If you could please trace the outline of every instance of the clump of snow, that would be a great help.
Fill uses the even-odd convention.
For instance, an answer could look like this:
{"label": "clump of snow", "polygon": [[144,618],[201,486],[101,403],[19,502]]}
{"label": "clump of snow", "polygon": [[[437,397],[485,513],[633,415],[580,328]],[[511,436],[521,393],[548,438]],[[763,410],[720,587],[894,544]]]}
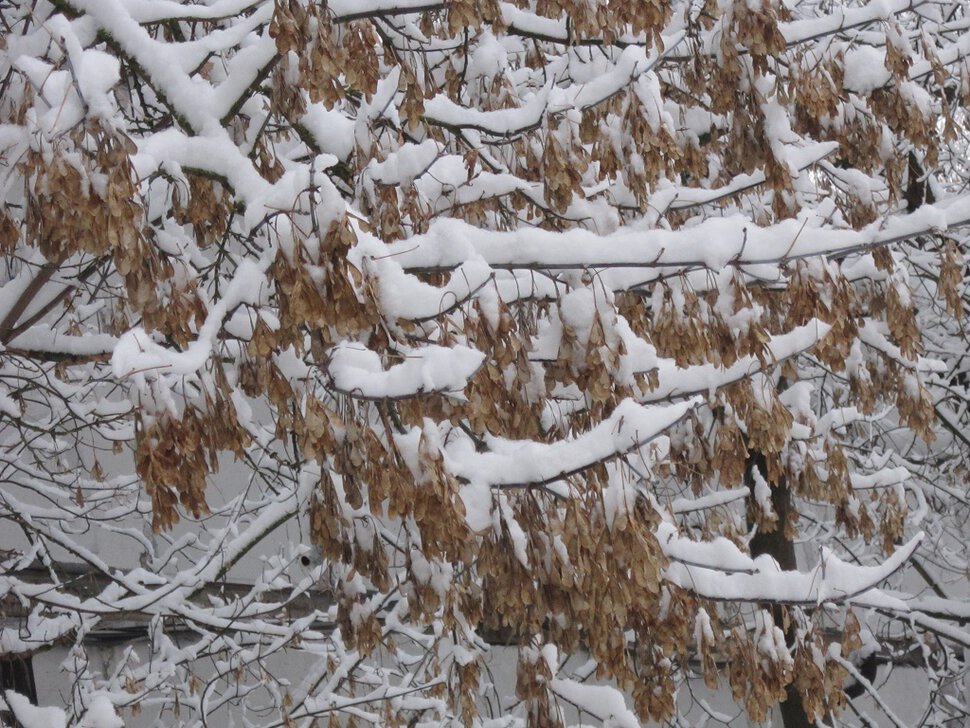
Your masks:
{"label": "clump of snow", "polygon": [[332,349],[329,374],[337,390],[364,398],[375,399],[406,397],[421,393],[438,392],[460,392],[479,368],[485,358],[482,352],[466,346],[444,347],[432,345],[407,353],[403,362],[384,370],[379,354],[361,345],[345,342]]}
{"label": "clump of snow", "polygon": [[865,94],[888,83],[891,79],[891,75],[884,65],[884,51],[868,45],[863,45],[852,49],[846,54],[845,61],[844,87],[860,94]]}
{"label": "clump of snow", "polygon": [[77,728],[124,728],[124,722],[117,713],[108,695],[102,692],[94,694],[91,698],[87,708]]}
{"label": "clump of snow", "polygon": [[[7,690],[4,694],[4,700],[0,701],[0,708],[4,707],[3,702],[9,708],[23,728],[67,728],[67,715],[62,709],[54,707],[39,707],[32,705],[28,698],[11,690]],[[87,728],[95,728],[93,725]]]}

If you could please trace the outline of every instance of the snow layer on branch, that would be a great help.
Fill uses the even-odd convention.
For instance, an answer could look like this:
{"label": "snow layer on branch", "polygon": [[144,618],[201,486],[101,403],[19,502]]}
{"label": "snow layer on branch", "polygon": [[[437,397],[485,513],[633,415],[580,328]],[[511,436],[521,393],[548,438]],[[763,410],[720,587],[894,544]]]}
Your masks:
{"label": "snow layer on branch", "polygon": [[418,144],[407,143],[395,152],[389,154],[384,160],[379,162],[372,160],[368,166],[368,171],[374,180],[384,185],[395,185],[408,182],[421,174],[430,167],[441,153],[440,145],[435,140],[426,140]]}
{"label": "snow layer on branch", "polygon": [[241,43],[252,32],[269,21],[273,11],[273,4],[262,4],[239,23],[208,36],[204,43],[169,44],[157,41],[126,10],[121,0],[72,0],[73,7],[88,14],[103,30],[145,73],[152,86],[189,124],[195,132],[212,134],[223,129],[221,120],[238,100],[242,91],[250,86],[276,54],[275,43],[266,34],[258,42],[242,49],[229,63],[229,71],[223,84],[217,87],[198,76],[189,76],[187,71],[198,66],[212,50]]}
{"label": "snow layer on branch", "polygon": [[[750,355],[741,358],[728,368],[707,364],[679,367],[673,359],[656,357],[656,351],[648,344],[628,331],[629,336],[624,339],[629,353],[627,357],[635,372],[646,372],[656,368],[659,385],[638,398],[641,403],[654,403],[696,395],[712,395],[717,389],[762,371],[764,366],[756,356]],[[774,336],[765,346],[765,362],[771,365],[808,351],[821,341],[831,329],[830,325],[818,320],[814,320],[787,333]],[[578,389],[570,392],[562,391],[545,405],[542,417],[543,428],[547,430],[564,420],[565,415],[586,409],[586,399]],[[650,351],[645,353],[641,350],[649,346]],[[541,355],[542,350],[540,345],[536,353]],[[553,354],[548,352],[547,357],[552,358]]]}
{"label": "snow layer on branch", "polygon": [[734,601],[764,601],[809,605],[833,602],[852,601],[855,597],[865,595],[898,570],[907,562],[923,539],[921,532],[899,548],[879,566],[860,566],[842,561],[829,549],[821,548],[818,566],[807,572],[783,571],[772,557],[765,555],[752,558],[725,539],[719,539],[719,548],[712,548],[710,543],[697,542],[677,536],[671,524],[663,524],[658,532],[658,540],[672,561],[665,572],[665,577],[673,583],[706,598]]}
{"label": "snow layer on branch", "polygon": [[79,356],[110,354],[113,350],[117,342],[117,337],[107,334],[86,334],[82,336],[75,336],[62,333],[46,324],[31,327],[17,336],[7,346],[11,348]]}
{"label": "snow layer on branch", "polygon": [[[404,319],[413,320],[431,319],[470,298],[493,280],[494,271],[480,260],[467,261],[454,270],[445,284],[438,286],[428,284],[413,275],[407,274],[393,258],[386,257],[386,247],[375,238],[360,232],[360,243],[352,248],[347,259],[356,267],[376,277],[379,283],[376,287],[382,312],[388,320]],[[509,281],[516,284],[516,291],[526,291],[531,289],[530,285]]]}
{"label": "snow layer on branch", "polygon": [[493,487],[507,487],[548,484],[585,469],[591,465],[637,449],[655,438],[684,416],[700,402],[699,397],[687,401],[661,407],[645,407],[630,399],[623,400],[609,417],[587,432],[573,438],[550,444],[527,441],[508,440],[490,436],[485,439],[491,452],[475,452],[473,444],[466,440],[446,448],[447,464],[452,473],[471,482],[486,483]]}
{"label": "snow layer on branch", "polygon": [[[667,206],[660,201],[664,195],[672,199],[668,207],[675,210],[689,208],[697,205],[716,201],[765,182],[766,176],[762,169],[750,174],[742,174],[735,177],[727,185],[710,189],[676,186],[662,181],[652,200],[652,205],[664,210]],[[818,162],[838,149],[838,142],[814,142],[804,145],[784,145],[784,158],[791,170],[800,171]]]}
{"label": "snow layer on branch", "polygon": [[[750,375],[763,369],[758,357],[749,355],[741,358],[729,367],[718,367],[712,364],[703,364],[680,369],[672,359],[658,359],[659,386],[643,395],[644,402],[658,401],[674,397],[709,392]],[[774,336],[766,345],[767,360],[781,361],[809,350],[821,341],[831,329],[830,325],[818,320],[814,320],[785,334]]]}
{"label": "snow layer on branch", "polygon": [[253,6],[259,4],[262,0],[220,0],[207,4],[184,4],[170,0],[124,0],[124,6],[134,19],[143,24],[178,18],[203,20],[224,18],[236,15]]}
{"label": "snow layer on branch", "polygon": [[329,6],[335,16],[339,18],[344,16],[364,14],[415,12],[430,5],[429,0],[330,0]]}
{"label": "snow layer on branch", "polygon": [[437,220],[426,233],[387,247],[404,269],[453,268],[469,258],[480,258],[493,267],[551,269],[613,267],[646,267],[676,271],[698,267],[718,271],[730,264],[741,266],[779,262],[816,255],[834,256],[884,244],[934,230],[945,230],[950,226],[970,220],[970,198],[960,197],[933,205],[923,205],[916,213],[891,216],[857,231],[831,229],[827,218],[816,210],[773,225],[759,227],[742,215],[707,219],[694,226],[675,230],[620,230],[608,236],[577,229],[559,233],[536,229],[497,232],[482,230],[458,220]]}
{"label": "snow layer on branch", "polygon": [[592,685],[565,678],[555,677],[550,682],[551,691],[582,711],[589,714],[607,726],[614,726],[618,728],[641,728],[641,723],[635,714],[627,707],[623,694],[615,688],[607,685]]}
{"label": "snow layer on branch", "polygon": [[445,126],[462,127],[469,127],[498,136],[505,136],[536,127],[540,124],[547,106],[553,82],[551,79],[546,86],[535,94],[524,99],[525,104],[519,108],[482,111],[468,108],[455,103],[442,94],[425,101],[425,115]]}
{"label": "snow layer on branch", "polygon": [[356,397],[368,399],[403,398],[434,392],[446,392],[458,395],[484,361],[485,355],[476,349],[460,345],[455,347],[427,346],[406,353],[404,361],[385,370],[377,353],[361,345],[344,342],[333,349],[328,372],[336,390]]}
{"label": "snow layer on branch", "polygon": [[136,327],[123,335],[115,346],[111,361],[115,377],[122,379],[130,376],[143,377],[144,373],[182,375],[196,372],[205,364],[212,352],[212,348],[223,320],[232,309],[243,303],[255,303],[265,282],[260,265],[246,259],[238,267],[222,298],[213,305],[197,338],[183,351],[175,351],[157,344],[141,327]]}
{"label": "snow layer on branch", "polygon": [[303,165],[288,171],[274,184],[262,177],[250,161],[222,128],[218,127],[205,136],[188,136],[177,130],[171,129],[153,135],[139,145],[139,156],[135,158],[136,169],[143,178],[167,165],[204,170],[208,173],[225,179],[246,208],[245,220],[249,228],[261,222],[268,213],[292,208],[297,198],[312,184],[319,187],[324,196],[324,203],[321,207],[320,223],[325,228],[345,207],[332,182],[324,174],[314,174],[314,170],[323,170],[337,163],[337,158],[329,154],[318,155],[311,165]]}

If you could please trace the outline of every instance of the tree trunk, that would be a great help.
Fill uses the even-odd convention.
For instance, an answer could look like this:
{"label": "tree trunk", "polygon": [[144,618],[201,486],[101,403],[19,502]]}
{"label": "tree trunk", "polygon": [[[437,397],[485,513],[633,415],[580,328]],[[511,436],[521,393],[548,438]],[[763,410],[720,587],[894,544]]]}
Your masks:
{"label": "tree trunk", "polygon": [[[770,532],[758,530],[750,541],[750,550],[753,557],[765,554],[772,556],[784,570],[795,570],[797,566],[794,543],[786,534],[786,526],[792,507],[791,491],[783,478],[779,483],[771,484],[771,501],[777,520],[775,528]],[[787,686],[787,698],[779,704],[784,728],[812,728],[813,724],[808,718],[803,706],[801,698],[793,683]],[[755,480],[753,474],[754,467],[759,470],[763,477],[768,474],[764,454],[750,450],[747,462],[745,480],[750,491],[754,494]],[[772,605],[770,610],[777,626],[784,623],[781,605]],[[791,644],[794,638],[794,629],[790,624],[785,635],[787,644]]]}

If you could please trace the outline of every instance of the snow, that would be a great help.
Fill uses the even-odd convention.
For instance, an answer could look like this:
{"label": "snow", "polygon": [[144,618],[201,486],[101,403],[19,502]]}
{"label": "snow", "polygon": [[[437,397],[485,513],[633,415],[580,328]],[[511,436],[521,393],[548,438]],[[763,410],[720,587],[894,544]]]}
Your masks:
{"label": "snow", "polygon": [[[0,629],[0,654],[28,653],[36,650],[38,644],[50,644],[67,637],[80,627],[82,621],[77,615],[65,614],[46,617],[36,610],[27,617],[22,631],[9,628]],[[0,593],[6,594],[17,589],[15,580],[0,578]]]}
{"label": "snow", "polygon": [[169,0],[125,0],[125,8],[135,20],[142,24],[157,22],[168,19],[219,19],[234,16],[258,4],[260,0],[219,0],[204,4],[187,5]]}
{"label": "snow", "polygon": [[[912,9],[911,0],[872,0],[861,7],[839,7],[831,14],[796,20],[779,24],[779,28],[787,43],[792,44],[814,37],[825,36],[839,29],[845,29],[867,25],[875,21],[885,20],[892,16]],[[878,66],[883,67],[883,59],[881,55]]]}
{"label": "snow", "polygon": [[[762,169],[753,173],[736,175],[726,186],[707,189],[696,187],[684,187],[674,186],[664,181],[654,196],[656,200],[651,202],[652,206],[662,209],[682,210],[702,204],[711,203],[763,183],[767,177]],[[783,152],[780,157],[788,162],[789,170],[796,176],[801,171],[819,162],[838,149],[838,142],[814,142],[806,145],[782,144]],[[661,201],[665,196],[671,200],[667,205]]]}
{"label": "snow", "polygon": [[[190,169],[203,169],[215,176],[224,178],[246,208],[245,221],[250,228],[261,222],[267,213],[274,210],[291,208],[300,194],[309,186],[313,169],[325,170],[338,162],[337,157],[329,154],[317,155],[312,165],[285,172],[282,178],[274,184],[265,180],[222,128],[218,127],[209,133],[191,136],[174,129],[169,129],[153,135],[139,144],[139,156],[133,161],[141,177],[147,177],[163,165],[176,165]],[[339,195],[328,177],[316,175],[311,178],[327,197],[339,199]],[[323,218],[322,222],[329,224],[329,220]]]}
{"label": "snow", "polygon": [[736,489],[719,491],[695,498],[677,498],[670,503],[670,509],[673,514],[682,514],[721,506],[747,498],[751,492],[744,486]]}
{"label": "snow", "polygon": [[609,235],[602,235],[579,229],[558,233],[537,229],[523,229],[499,233],[477,229],[460,221],[443,219],[433,223],[427,234],[389,245],[389,250],[404,268],[451,268],[470,258],[480,258],[494,268],[533,267],[539,269],[572,269],[618,267],[641,267],[675,270],[703,267],[716,271],[731,263],[739,265],[756,262],[788,259],[825,251],[857,247],[866,243],[860,233],[824,230],[824,241],[798,220],[789,220],[764,228],[757,227],[744,217],[738,216],[708,219],[691,228],[679,230],[621,230]]}
{"label": "snow", "polygon": [[710,541],[696,541],[678,534],[672,523],[664,521],[657,530],[657,538],[665,554],[674,561],[689,564],[694,567],[723,571],[727,573],[735,572],[753,575],[758,573],[757,562],[727,538],[717,538]]}
{"label": "snow", "polygon": [[405,144],[396,151],[390,154],[381,162],[371,161],[368,166],[368,171],[374,180],[385,185],[395,185],[408,183],[429,169],[441,153],[441,149],[438,143],[430,139],[417,144]]}
{"label": "snow", "polygon": [[845,87],[859,94],[865,94],[890,82],[892,76],[884,64],[885,50],[863,45],[854,47],[846,53],[844,83]]}
{"label": "snow", "polygon": [[427,7],[428,0],[330,0],[329,5],[335,17],[339,19],[356,14],[392,14],[416,12]]}
{"label": "snow", "polygon": [[778,518],[774,510],[771,497],[771,488],[766,480],[763,476],[758,468],[753,468],[751,472],[755,487],[753,493],[755,500],[763,515],[768,518]]}
{"label": "snow", "polygon": [[86,710],[77,728],[124,728],[124,722],[117,714],[109,696],[102,691],[91,696]]}
{"label": "snow", "polygon": [[477,44],[468,63],[466,72],[469,78],[479,78],[488,79],[505,71],[509,65],[508,52],[499,40],[487,29],[483,29],[478,39]]}
{"label": "snow", "polygon": [[196,372],[208,361],[220,327],[227,314],[237,306],[244,303],[255,304],[265,283],[263,267],[268,266],[269,261],[265,259],[258,264],[250,260],[245,260],[240,263],[223,296],[210,310],[196,340],[191,343],[185,351],[178,352],[158,344],[140,326],[132,329],[119,338],[112,355],[111,364],[115,377],[119,379],[135,377],[137,381],[144,381],[144,374],[160,374],[183,375]]}
{"label": "snow", "polygon": [[946,372],[946,364],[939,360],[926,358],[918,356],[915,362],[904,356],[899,348],[888,339],[884,326],[870,321],[859,327],[859,340],[868,346],[886,355],[904,367],[908,369],[920,372]]}
{"label": "snow", "polygon": [[523,10],[508,2],[502,2],[500,5],[504,22],[511,28],[550,39],[559,38],[565,40],[568,36],[565,23],[555,18],[548,18]]}
{"label": "snow", "polygon": [[[671,359],[659,359],[657,363],[659,386],[643,395],[643,402],[663,401],[674,397],[713,392],[723,386],[750,376],[762,368],[758,357],[749,355],[740,358],[729,367],[719,367],[712,364],[704,364],[681,368]],[[830,325],[818,320],[814,320],[783,334],[774,336],[766,343],[767,359],[779,362],[809,350],[822,340],[831,329]]]}
{"label": "snow", "polygon": [[552,79],[540,92],[523,97],[524,104],[518,108],[489,111],[478,111],[457,104],[444,95],[438,95],[424,102],[424,116],[446,127],[474,129],[497,136],[508,136],[520,133],[525,130],[536,128],[542,121],[552,87]]}
{"label": "snow", "polygon": [[[34,707],[25,696],[8,689],[3,696],[5,701],[23,728],[67,728],[67,715],[62,709],[55,707]],[[102,728],[92,726],[89,728]]]}
{"label": "snow", "polygon": [[40,324],[27,329],[10,341],[8,348],[57,353],[78,356],[85,356],[111,354],[118,342],[117,337],[107,334],[86,334],[82,336],[74,336],[63,333],[46,324]]}
{"label": "snow", "polygon": [[331,351],[328,373],[336,390],[359,398],[376,399],[412,397],[434,392],[460,393],[483,363],[485,356],[481,351],[464,346],[447,347],[427,346],[404,353],[404,361],[385,370],[377,353],[362,346],[344,342]]}
{"label": "snow", "polygon": [[272,5],[261,4],[240,23],[207,36],[203,42],[174,45],[157,41],[127,12],[121,0],[71,0],[74,7],[85,12],[146,72],[154,89],[185,118],[196,132],[211,134],[222,127],[220,121],[238,100],[241,91],[249,87],[262,70],[276,55],[275,43],[266,35],[261,43],[242,49],[230,63],[228,81],[217,88],[198,76],[189,76],[188,71],[199,66],[213,49],[239,43],[255,29],[266,23],[272,15]]}
{"label": "snow", "polygon": [[545,485],[585,469],[592,464],[641,448],[683,417],[700,402],[695,398],[684,402],[663,406],[645,407],[630,399],[620,402],[611,415],[589,431],[572,438],[551,444],[516,441],[486,436],[489,452],[477,453],[464,442],[445,447],[446,461],[451,473],[470,482],[486,483],[495,488],[527,485]]}
{"label": "snow", "polygon": [[623,694],[617,689],[607,685],[591,685],[564,678],[554,677],[549,684],[551,691],[569,703],[607,725],[619,728],[641,728],[641,724],[635,713],[627,707]]}
{"label": "snow", "polygon": [[326,109],[322,104],[310,105],[300,123],[311,135],[318,149],[325,154],[332,154],[336,159],[347,160],[354,151],[354,122],[338,111]]}
{"label": "snow", "polygon": [[903,566],[913,554],[923,539],[921,532],[898,548],[886,561],[876,566],[861,566],[845,562],[827,548],[821,548],[818,566],[807,572],[783,571],[772,557],[764,555],[752,559],[728,542],[720,544],[721,548],[712,549],[706,544],[695,542],[684,544],[675,536],[658,539],[672,560],[665,572],[665,577],[672,582],[701,596],[717,600],[768,601],[793,604],[815,605],[827,602],[844,602],[866,604],[880,597],[876,587]]}

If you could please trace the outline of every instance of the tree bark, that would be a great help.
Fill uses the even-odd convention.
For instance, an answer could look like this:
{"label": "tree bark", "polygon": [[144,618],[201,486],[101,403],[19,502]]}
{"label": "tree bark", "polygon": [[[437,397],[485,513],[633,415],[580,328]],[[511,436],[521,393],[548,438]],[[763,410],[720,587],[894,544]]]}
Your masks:
{"label": "tree bark", "polygon": [[[764,554],[772,556],[784,570],[797,570],[797,562],[793,540],[787,536],[785,527],[792,509],[791,491],[786,481],[781,478],[780,482],[772,484],[771,491],[772,508],[777,516],[775,527],[772,531],[758,530],[752,538],[749,545],[752,557]],[[808,718],[799,693],[793,684],[788,684],[787,689],[787,698],[779,704],[784,728],[812,728],[813,724]],[[758,469],[764,478],[767,473],[766,460],[762,453],[750,450],[746,464],[745,483],[753,494],[755,485],[754,468]],[[782,605],[771,605],[770,610],[776,625],[784,624]],[[786,643],[791,644],[794,639],[794,629],[790,624],[785,631]]]}

